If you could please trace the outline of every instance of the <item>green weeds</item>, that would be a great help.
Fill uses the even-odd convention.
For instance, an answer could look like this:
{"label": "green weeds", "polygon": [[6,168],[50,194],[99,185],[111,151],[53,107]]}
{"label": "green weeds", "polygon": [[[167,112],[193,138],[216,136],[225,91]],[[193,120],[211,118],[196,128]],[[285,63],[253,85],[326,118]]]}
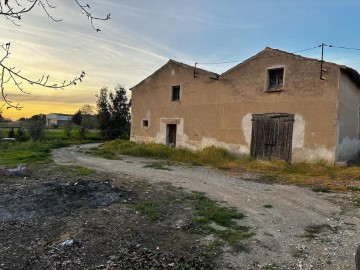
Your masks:
{"label": "green weeds", "polygon": [[320,186],[316,186],[312,188],[312,192],[313,191],[317,193],[321,192],[322,193],[330,193],[331,191],[328,187]]}
{"label": "green weeds", "polygon": [[192,219],[191,224],[192,225],[200,226],[203,229],[214,234],[220,239],[230,245],[233,246],[238,245],[240,240],[247,238],[253,235],[249,228],[245,226],[238,226],[237,220],[244,218],[243,214],[238,212],[235,208],[221,206],[216,202],[206,197],[204,193],[195,192],[188,198],[193,202],[195,210],[196,210],[197,216]]}
{"label": "green weeds", "polygon": [[354,201],[354,206],[358,208],[360,208],[360,198]]}
{"label": "green weeds", "polygon": [[[87,140],[81,140],[77,132],[73,130],[69,138],[65,136],[63,129],[46,129],[45,134],[44,140],[40,142],[28,141],[25,142],[19,141],[13,143],[7,142],[0,142],[0,150],[2,154],[0,157],[0,164],[8,166],[19,165],[31,164],[38,163],[46,163],[51,161],[51,149],[69,146],[69,145],[96,141],[100,141],[100,134],[96,131],[91,131],[87,136]],[[24,136],[28,136],[28,131],[24,130]]]}
{"label": "green weeds", "polygon": [[[78,128],[73,128],[75,129],[71,130],[69,138],[68,136],[67,138],[66,133],[64,129],[60,128],[56,129],[46,129],[45,132],[45,140],[49,140],[50,141],[55,140],[59,140],[72,141],[70,142],[75,143],[77,142],[82,143]],[[86,135],[86,141],[90,142],[93,141],[101,141],[101,138],[99,132],[95,130],[90,130]]]}
{"label": "green weeds", "polygon": [[275,263],[271,263],[273,264],[267,264],[265,265],[260,269],[265,270],[275,270],[279,269],[279,266]]}
{"label": "green weeds", "polygon": [[90,148],[87,152],[87,153],[102,157],[102,158],[114,160],[120,159],[115,153],[107,149],[94,147],[95,148]]}
{"label": "green weeds", "polygon": [[155,221],[159,219],[159,213],[157,209],[158,206],[159,208],[159,203],[155,201],[144,201],[146,202],[142,202],[137,205],[136,205],[135,209],[147,217],[148,221]]}
{"label": "green weeds", "polygon": [[0,142],[0,151],[3,153],[0,157],[0,164],[7,165],[20,165],[37,163],[42,162],[50,162],[51,148],[52,147],[51,143],[37,142],[24,142],[14,143],[4,142]]}
{"label": "green weeds", "polygon": [[177,162],[191,164],[195,166],[208,165],[212,165],[222,169],[231,169],[226,164],[234,159],[226,150],[212,146],[203,149],[203,150],[194,152],[188,149],[180,148],[170,148],[165,145],[159,144],[138,144],[133,142],[121,140],[105,142],[100,148],[103,151],[108,151],[115,154],[154,158],[157,159],[165,159],[173,162]]}
{"label": "green weeds", "polygon": [[305,232],[302,237],[310,239],[314,239],[314,238],[318,237],[319,234],[326,230],[330,231],[334,233],[337,232],[337,228],[336,227],[334,228],[327,224],[323,224],[319,225],[310,225],[305,228]]}
{"label": "green weeds", "polygon": [[150,163],[144,166],[144,168],[149,168],[161,170],[165,170],[172,171],[172,169],[168,167],[168,164],[160,162],[154,162]]}

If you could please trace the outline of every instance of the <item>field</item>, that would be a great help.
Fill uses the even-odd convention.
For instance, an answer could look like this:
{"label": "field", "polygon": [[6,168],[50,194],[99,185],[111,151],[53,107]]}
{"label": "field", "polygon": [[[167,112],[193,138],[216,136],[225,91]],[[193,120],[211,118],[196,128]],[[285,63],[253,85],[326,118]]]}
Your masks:
{"label": "field", "polygon": [[[34,142],[30,140],[23,142],[0,142],[0,150],[3,154],[0,157],[0,168],[6,166],[15,166],[45,162],[46,163],[51,161],[51,149],[67,146],[74,144],[79,144],[93,142],[97,142],[101,140],[98,131],[89,131],[85,139],[81,139],[78,132],[76,130],[72,131],[70,137],[67,137],[63,129],[45,129],[45,137],[43,141],[39,142]],[[3,137],[7,135],[6,131],[2,130]],[[29,132],[25,131],[27,136]]]}

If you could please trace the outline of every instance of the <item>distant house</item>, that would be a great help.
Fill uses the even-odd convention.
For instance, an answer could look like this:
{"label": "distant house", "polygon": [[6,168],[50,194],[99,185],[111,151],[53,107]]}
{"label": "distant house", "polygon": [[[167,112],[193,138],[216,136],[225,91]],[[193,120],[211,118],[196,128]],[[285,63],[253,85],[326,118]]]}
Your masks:
{"label": "distant house", "polygon": [[139,142],[155,142],[177,147],[186,147],[192,149],[200,149],[212,145],[225,148],[232,152],[242,154],[250,154],[254,157],[266,159],[275,158],[298,161],[326,160],[332,162],[349,160],[359,152],[360,140],[360,74],[355,70],[348,67],[305,57],[270,48],[266,48],[257,54],[220,75],[171,60],[151,75],[132,88],[132,113],[131,140]]}
{"label": "distant house", "polygon": [[71,122],[72,117],[73,115],[64,114],[58,113],[51,113],[46,115],[46,126],[52,126],[56,125],[59,126],[63,126],[70,122]]}

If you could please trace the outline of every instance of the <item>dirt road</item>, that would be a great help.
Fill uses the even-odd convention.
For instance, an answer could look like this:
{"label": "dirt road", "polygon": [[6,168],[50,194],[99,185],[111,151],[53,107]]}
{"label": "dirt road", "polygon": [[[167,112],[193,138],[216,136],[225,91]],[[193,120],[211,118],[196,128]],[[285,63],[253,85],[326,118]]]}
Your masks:
{"label": "dirt road", "polygon": [[257,232],[255,236],[244,242],[244,252],[238,253],[225,252],[223,258],[227,269],[355,269],[354,256],[357,245],[360,241],[360,215],[358,209],[351,206],[349,194],[326,194],[316,193],[310,190],[293,186],[263,184],[247,180],[256,179],[256,175],[250,173],[244,174],[242,178],[230,176],[226,172],[206,167],[182,166],[172,166],[167,170],[160,170],[145,166],[155,162],[154,160],[124,156],[121,160],[109,160],[87,155],[83,153],[84,148],[95,147],[93,145],[55,149],[52,155],[56,163],[65,164],[81,165],[101,171],[111,172],[120,175],[128,175],[134,179],[145,180],[152,182],[169,182],[178,187],[182,187],[189,190],[205,192],[210,198],[225,202],[246,214],[246,225],[251,227]]}

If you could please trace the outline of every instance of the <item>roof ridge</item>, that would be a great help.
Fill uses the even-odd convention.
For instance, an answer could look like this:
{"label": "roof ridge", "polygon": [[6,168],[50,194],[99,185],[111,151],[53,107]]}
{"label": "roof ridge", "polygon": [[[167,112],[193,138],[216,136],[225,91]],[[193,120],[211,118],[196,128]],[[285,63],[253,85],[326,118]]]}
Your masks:
{"label": "roof ridge", "polygon": [[[221,76],[222,76],[230,72],[240,66],[252,60],[256,60],[257,57],[261,54],[267,51],[280,52],[278,53],[286,54],[291,56],[300,58],[306,60],[310,61],[314,61],[321,62],[322,60],[321,60],[314,58],[307,57],[294,53],[274,48],[269,47],[265,47],[265,48],[256,54],[248,58],[229,69],[222,73]],[[323,62],[324,63],[337,66],[340,67],[346,67],[346,66],[323,60]],[[274,56],[270,56],[267,58],[276,57]],[[260,56],[259,59],[261,58]]]}

